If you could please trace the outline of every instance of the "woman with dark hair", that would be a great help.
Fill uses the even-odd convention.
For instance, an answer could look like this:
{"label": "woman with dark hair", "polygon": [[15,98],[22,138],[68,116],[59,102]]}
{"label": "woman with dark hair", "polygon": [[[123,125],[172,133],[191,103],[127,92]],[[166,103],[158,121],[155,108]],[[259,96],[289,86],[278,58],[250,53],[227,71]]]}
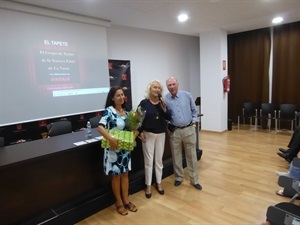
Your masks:
{"label": "woman with dark hair", "polygon": [[[125,126],[126,118],[128,113],[125,106],[125,96],[122,87],[112,87],[109,92],[107,98],[105,106],[105,110],[99,122],[99,125],[97,129],[100,134],[109,142],[110,148],[104,148],[104,174],[112,176],[112,189],[116,200],[115,204],[117,212],[122,215],[127,215],[128,211],[136,212],[137,208],[134,204],[130,202],[128,197],[129,183],[128,173],[131,169],[131,152],[123,149],[118,149],[118,140],[110,135],[105,129],[115,129],[124,130]],[[135,138],[138,134],[138,131],[134,131]]]}

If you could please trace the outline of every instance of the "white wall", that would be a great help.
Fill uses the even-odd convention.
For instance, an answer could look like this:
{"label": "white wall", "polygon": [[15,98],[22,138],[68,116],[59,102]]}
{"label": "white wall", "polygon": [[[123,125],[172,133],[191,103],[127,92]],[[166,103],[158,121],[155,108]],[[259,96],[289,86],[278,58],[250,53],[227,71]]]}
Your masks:
{"label": "white wall", "polygon": [[144,97],[146,86],[152,80],[157,79],[161,81],[164,86],[164,93],[165,95],[168,91],[165,85],[166,79],[170,76],[174,76],[179,80],[180,88],[191,92],[194,98],[200,96],[200,80],[199,37],[188,36],[155,31],[123,27],[107,27],[108,53],[108,59],[125,60],[130,60],[131,64],[132,99],[133,103],[133,108],[135,108]]}
{"label": "white wall", "polygon": [[229,61],[227,59],[227,35],[225,31],[217,30],[216,30],[200,34],[200,41],[201,51],[200,55],[201,73],[201,111],[204,115],[201,119],[201,128],[205,130],[221,132],[227,130],[227,106],[227,102],[228,94],[224,93],[223,90],[222,80],[227,74],[227,64],[225,70],[223,70],[222,65],[223,60]]}

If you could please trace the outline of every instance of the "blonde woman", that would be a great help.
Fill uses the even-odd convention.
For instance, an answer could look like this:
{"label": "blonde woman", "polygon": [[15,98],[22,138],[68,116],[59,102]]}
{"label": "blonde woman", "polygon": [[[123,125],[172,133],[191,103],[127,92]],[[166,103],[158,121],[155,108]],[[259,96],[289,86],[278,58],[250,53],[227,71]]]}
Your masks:
{"label": "blonde woman", "polygon": [[167,125],[166,120],[170,120],[171,115],[164,101],[161,97],[163,90],[163,88],[161,84],[158,80],[154,80],[147,86],[145,99],[140,102],[139,106],[141,106],[143,110],[146,110],[146,114],[141,127],[139,129],[140,136],[142,141],[145,169],[145,178],[146,190],[145,195],[147,198],[151,198],[152,194],[151,186],[152,182],[153,166],[155,171],[156,183],[156,188],[160,195],[164,195],[164,190],[161,183],[162,181],[162,174],[163,166],[162,159],[164,151],[165,139],[165,134]]}

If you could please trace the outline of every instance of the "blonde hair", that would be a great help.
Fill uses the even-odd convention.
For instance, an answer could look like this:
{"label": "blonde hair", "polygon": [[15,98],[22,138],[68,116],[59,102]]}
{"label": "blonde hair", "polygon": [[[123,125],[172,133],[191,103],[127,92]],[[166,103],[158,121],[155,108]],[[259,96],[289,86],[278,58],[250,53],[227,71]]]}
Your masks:
{"label": "blonde hair", "polygon": [[159,80],[152,80],[147,86],[145,93],[145,98],[149,99],[150,92],[151,86],[155,83],[157,83],[160,87],[161,91],[161,95],[163,95],[163,87]]}

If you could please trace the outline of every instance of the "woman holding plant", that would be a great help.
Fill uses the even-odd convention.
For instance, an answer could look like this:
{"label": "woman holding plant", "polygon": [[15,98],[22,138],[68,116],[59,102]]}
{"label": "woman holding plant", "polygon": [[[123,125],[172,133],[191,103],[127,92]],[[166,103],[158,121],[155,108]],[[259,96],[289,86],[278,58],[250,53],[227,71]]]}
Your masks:
{"label": "woman holding plant", "polygon": [[[113,137],[108,133],[106,129],[115,129],[124,130],[128,112],[126,111],[125,104],[125,96],[122,87],[112,87],[109,92],[107,98],[104,112],[99,122],[98,131],[109,143],[110,148],[104,148],[104,163],[103,167],[106,175],[112,175],[112,189],[116,200],[115,204],[117,212],[122,215],[127,215],[128,211],[136,212],[137,208],[134,204],[130,202],[128,197],[129,183],[128,173],[131,169],[131,152],[123,149],[118,149],[118,142],[119,140]],[[138,134],[138,131],[134,131],[135,138]]]}
{"label": "woman holding plant", "polygon": [[140,102],[139,107],[146,111],[146,113],[141,126],[138,130],[142,141],[145,169],[145,179],[146,189],[145,196],[150,199],[152,195],[151,187],[152,181],[153,165],[154,165],[156,180],[156,188],[160,195],[164,195],[164,190],[161,184],[162,178],[163,163],[162,160],[164,151],[165,141],[165,135],[167,124],[166,119],[170,121],[171,115],[165,103],[161,97],[162,92],[163,88],[161,84],[158,80],[154,80],[147,86],[145,99]]}

